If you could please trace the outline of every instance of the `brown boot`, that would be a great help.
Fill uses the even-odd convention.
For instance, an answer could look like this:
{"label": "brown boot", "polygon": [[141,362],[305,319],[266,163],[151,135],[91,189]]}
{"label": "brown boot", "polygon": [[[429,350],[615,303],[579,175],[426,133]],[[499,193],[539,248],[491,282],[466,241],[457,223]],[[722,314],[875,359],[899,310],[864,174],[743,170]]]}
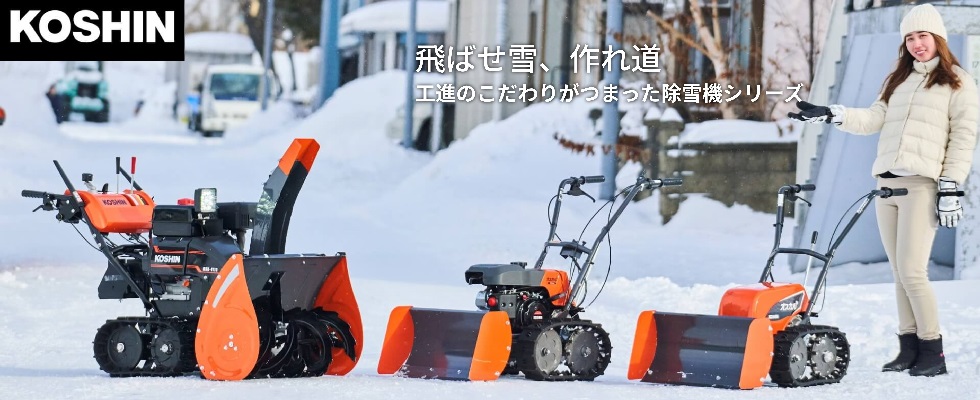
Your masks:
{"label": "brown boot", "polygon": [[898,372],[907,370],[915,364],[918,351],[918,347],[919,341],[915,333],[907,333],[898,335],[900,347],[900,351],[898,355],[894,360],[883,365],[882,370],[885,372],[894,371]]}
{"label": "brown boot", "polygon": [[929,377],[948,373],[947,372],[943,350],[942,337],[932,340],[919,340],[917,357],[915,363],[909,370],[909,374],[913,376],[927,376]]}

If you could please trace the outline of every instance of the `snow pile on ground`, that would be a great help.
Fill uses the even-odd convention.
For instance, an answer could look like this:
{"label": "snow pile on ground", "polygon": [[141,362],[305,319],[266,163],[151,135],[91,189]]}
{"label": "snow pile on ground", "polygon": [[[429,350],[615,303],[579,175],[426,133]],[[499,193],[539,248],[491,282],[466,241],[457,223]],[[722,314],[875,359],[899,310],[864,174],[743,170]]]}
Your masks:
{"label": "snow pile on ground", "polygon": [[[651,396],[670,398],[733,398],[784,399],[790,392],[772,387],[748,392],[642,384],[625,380],[637,315],[645,309],[714,314],[725,289],[757,281],[772,244],[773,214],[755,212],[743,206],[728,207],[704,197],[691,196],[668,225],[660,223],[657,195],[629,206],[611,231],[611,248],[602,245],[589,287],[589,299],[603,292],[583,316],[601,323],[610,332],[614,347],[612,365],[596,382],[544,383],[508,378],[486,383],[429,381],[377,376],[376,369],[388,314],[396,305],[472,310],[477,287],[463,283],[463,271],[472,264],[535,260],[548,233],[549,202],[563,177],[597,174],[601,158],[571,152],[558,145],[554,134],[580,141],[594,139],[584,103],[535,105],[502,122],[481,125],[467,138],[434,155],[404,149],[385,135],[385,126],[403,103],[404,75],[394,71],[351,82],[340,89],[324,108],[300,121],[278,103],[223,139],[201,139],[162,119],[150,130],[149,118],[105,125],[80,123],[55,126],[43,93],[43,73],[16,66],[16,73],[0,76],[0,105],[16,111],[16,121],[0,130],[0,226],[17,228],[15,234],[5,235],[0,261],[0,386],[10,398],[116,398],[173,390],[175,385],[199,398],[263,399],[288,393],[307,398],[335,392],[351,398],[490,397],[609,398]],[[55,221],[52,213],[30,213],[37,201],[19,197],[22,189],[58,191],[64,187],[50,160],[59,159],[76,185],[81,172],[94,172],[97,187],[107,181],[114,190],[114,157],[138,157],[137,178],[160,204],[172,204],[199,187],[217,187],[219,201],[256,201],[263,182],[294,137],[314,137],[322,147],[295,207],[286,252],[346,252],[365,327],[365,351],[350,376],[303,379],[214,382],[195,378],[109,379],[92,361],[91,340],[97,327],[111,317],[143,314],[138,301],[98,301],[96,289],[106,264],[70,227]],[[831,285],[817,323],[839,326],[853,343],[851,370],[842,384],[794,390],[793,397],[875,400],[930,396],[973,398],[980,396],[980,311],[973,302],[974,281],[935,282],[951,375],[926,380],[879,372],[880,365],[894,355],[897,322],[888,267],[853,265],[831,271]],[[558,230],[564,240],[580,238],[590,244],[609,214],[602,201],[565,195]],[[639,168],[629,163],[616,179],[619,190],[634,180]],[[851,285],[847,280],[862,274],[876,276],[878,284]],[[780,260],[775,271],[777,278],[799,280]],[[546,266],[565,269],[567,264],[553,253]],[[599,195],[599,184],[584,185],[588,194]],[[788,221],[783,242],[788,244],[793,222]],[[22,97],[6,88],[24,89]]]}

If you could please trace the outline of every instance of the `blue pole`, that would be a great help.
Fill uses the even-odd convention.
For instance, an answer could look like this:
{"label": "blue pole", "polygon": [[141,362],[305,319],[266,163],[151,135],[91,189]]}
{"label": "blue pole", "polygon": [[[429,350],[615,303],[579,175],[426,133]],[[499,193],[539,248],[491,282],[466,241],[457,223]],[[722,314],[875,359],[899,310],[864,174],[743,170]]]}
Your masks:
{"label": "blue pole", "polygon": [[338,0],[322,0],[320,43],[321,50],[320,87],[319,95],[315,108],[319,109],[332,95],[339,85],[339,66],[340,62],[339,51],[339,31],[340,9]]}
{"label": "blue pole", "polygon": [[414,87],[416,32],[417,0],[410,0],[409,25],[405,49],[404,64],[407,80],[403,138],[402,143],[403,147],[408,148],[412,148],[413,142],[413,132],[415,93]]}
{"label": "blue pole", "polygon": [[[602,116],[603,116],[602,142],[604,149],[610,149],[609,153],[602,155],[602,172],[605,180],[602,184],[600,196],[604,200],[611,200],[615,195],[616,188],[615,181],[618,164],[616,147],[620,126],[618,106],[618,97],[616,101],[608,102],[604,104]],[[622,33],[623,15],[622,0],[607,0],[606,42],[614,52],[622,49],[622,44],[619,39]],[[615,55],[611,63],[611,70],[605,74],[605,85],[614,85],[618,87],[620,81],[621,71],[620,66],[622,55],[614,53]]]}
{"label": "blue pole", "polygon": [[264,73],[264,88],[262,94],[261,108],[263,111],[267,109],[271,86],[270,76],[271,66],[272,31],[273,16],[274,10],[274,0],[266,0],[266,11],[264,29],[263,51]]}

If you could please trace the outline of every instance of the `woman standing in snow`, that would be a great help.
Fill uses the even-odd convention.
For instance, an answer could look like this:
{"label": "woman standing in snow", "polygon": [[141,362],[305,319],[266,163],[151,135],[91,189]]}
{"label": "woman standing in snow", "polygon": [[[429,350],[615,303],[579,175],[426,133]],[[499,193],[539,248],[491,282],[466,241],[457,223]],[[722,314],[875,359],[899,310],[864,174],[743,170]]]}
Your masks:
{"label": "woman standing in snow", "polygon": [[877,156],[871,172],[881,186],[908,188],[908,196],[876,199],[877,220],[882,242],[895,277],[899,324],[900,352],[896,359],[883,365],[883,371],[908,371],[912,376],[934,376],[946,373],[936,298],[930,285],[927,273],[929,258],[938,225],[953,229],[964,213],[958,198],[964,194],[959,190],[969,173],[976,141],[979,108],[976,84],[948,48],[946,31],[942,17],[930,3],[912,7],[901,22],[900,29],[904,40],[896,68],[886,79],[878,99],[868,108],[847,108],[841,105],[819,106],[799,101],[800,114],[790,113],[789,117],[813,123],[836,123],[841,131],[862,135],[880,132]]}

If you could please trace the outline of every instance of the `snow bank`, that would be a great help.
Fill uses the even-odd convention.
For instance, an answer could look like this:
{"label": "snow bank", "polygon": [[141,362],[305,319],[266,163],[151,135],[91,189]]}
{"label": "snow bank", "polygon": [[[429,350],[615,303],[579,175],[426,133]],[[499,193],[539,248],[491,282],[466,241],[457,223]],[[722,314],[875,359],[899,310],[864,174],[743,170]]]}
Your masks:
{"label": "snow bank", "polygon": [[[389,0],[369,4],[353,11],[341,18],[340,25],[341,34],[360,32],[407,32],[409,26],[410,0]],[[449,14],[449,6],[446,0],[419,0],[417,4],[417,15],[416,28],[417,32],[445,32],[448,26]]]}

